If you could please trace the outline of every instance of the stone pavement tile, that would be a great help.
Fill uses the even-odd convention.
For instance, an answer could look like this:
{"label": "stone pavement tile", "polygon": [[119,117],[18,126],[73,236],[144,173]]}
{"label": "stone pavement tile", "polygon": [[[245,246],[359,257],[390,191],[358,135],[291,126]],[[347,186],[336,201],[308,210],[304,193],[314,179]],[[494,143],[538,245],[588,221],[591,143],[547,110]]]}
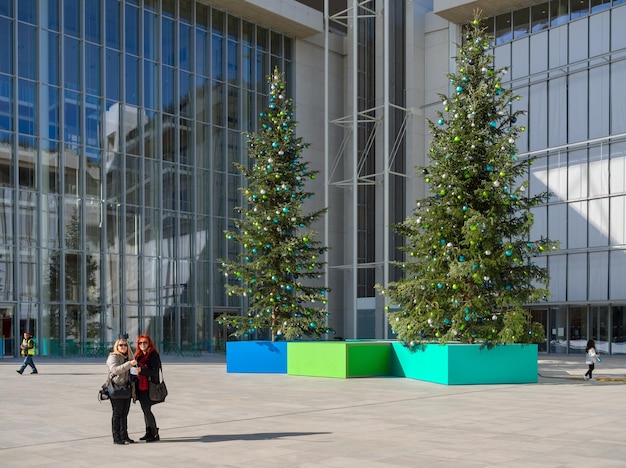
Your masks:
{"label": "stone pavement tile", "polygon": [[[400,378],[334,379],[273,375],[226,373],[223,361],[172,359],[164,357],[164,373],[170,394],[166,403],[153,407],[161,430],[162,441],[154,444],[137,444],[121,447],[112,446],[110,431],[111,404],[96,402],[96,393],[106,371],[103,360],[90,362],[38,360],[41,375],[28,377],[15,374],[15,362],[0,360],[0,467],[38,467],[111,466],[111,453],[123,453],[124,463],[135,468],[193,466],[222,467],[353,467],[422,466],[435,467],[542,466],[616,466],[626,458],[621,429],[626,408],[623,383],[568,381],[567,365],[580,367],[580,361],[553,359],[547,364],[556,377],[537,385],[445,386]],[[132,438],[137,438],[145,432],[140,406],[132,405],[128,423]],[[626,359],[611,359],[609,371],[617,376],[626,366]]]}

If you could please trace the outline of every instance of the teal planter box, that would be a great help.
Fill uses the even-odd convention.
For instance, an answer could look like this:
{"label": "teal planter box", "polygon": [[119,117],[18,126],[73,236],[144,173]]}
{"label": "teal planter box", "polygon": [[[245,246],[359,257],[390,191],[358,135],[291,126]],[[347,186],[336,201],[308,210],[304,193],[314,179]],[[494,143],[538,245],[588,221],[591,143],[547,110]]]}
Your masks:
{"label": "teal planter box", "polygon": [[290,375],[343,378],[389,375],[391,348],[389,342],[363,342],[356,341],[352,342],[288,342],[287,373]]}
{"label": "teal planter box", "polygon": [[393,375],[427,381],[447,385],[487,384],[507,384],[538,383],[538,345],[528,345],[514,344],[497,346],[491,349],[483,348],[478,344],[428,344],[423,348],[417,347],[413,352],[399,342],[394,342],[389,372]]}
{"label": "teal planter box", "polygon": [[226,368],[228,373],[287,373],[287,342],[283,341],[276,342],[266,341],[244,341],[234,342],[235,341],[226,343]]}

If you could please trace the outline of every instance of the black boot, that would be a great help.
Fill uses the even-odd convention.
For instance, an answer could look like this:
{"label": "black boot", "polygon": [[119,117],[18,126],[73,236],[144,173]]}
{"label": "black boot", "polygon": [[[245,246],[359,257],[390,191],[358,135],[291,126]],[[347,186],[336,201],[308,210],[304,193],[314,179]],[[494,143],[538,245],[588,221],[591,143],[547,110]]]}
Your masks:
{"label": "black boot", "polygon": [[117,445],[125,445],[125,442],[121,439],[119,429],[116,423],[116,421],[113,421],[112,427],[112,431],[113,443]]}
{"label": "black boot", "polygon": [[136,443],[135,442],[135,441],[129,437],[127,429],[127,421],[123,420],[121,421],[120,434],[120,439],[124,442],[128,444]]}
{"label": "black boot", "polygon": [[151,429],[150,427],[146,427],[146,432],[144,436],[139,439],[140,440],[146,440],[151,437],[152,433]]}
{"label": "black boot", "polygon": [[122,422],[118,417],[114,416],[112,418],[112,431],[113,443],[117,445],[126,445],[127,443],[122,436]]}
{"label": "black boot", "polygon": [[145,439],[147,443],[148,442],[160,441],[159,432],[159,428],[154,428],[156,429],[151,429],[151,434],[149,438]]}

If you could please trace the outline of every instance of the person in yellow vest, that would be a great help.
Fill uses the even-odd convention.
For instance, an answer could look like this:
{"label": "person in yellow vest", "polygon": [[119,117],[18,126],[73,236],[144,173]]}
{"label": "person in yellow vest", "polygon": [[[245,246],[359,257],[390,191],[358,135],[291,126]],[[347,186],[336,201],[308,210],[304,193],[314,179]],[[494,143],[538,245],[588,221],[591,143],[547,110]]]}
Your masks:
{"label": "person in yellow vest", "polygon": [[35,345],[30,332],[26,331],[23,334],[23,338],[22,342],[20,346],[21,351],[21,355],[25,357],[22,365],[20,369],[15,372],[22,374],[27,366],[31,366],[32,370],[31,374],[37,374],[38,372],[33,360],[33,357],[35,353]]}

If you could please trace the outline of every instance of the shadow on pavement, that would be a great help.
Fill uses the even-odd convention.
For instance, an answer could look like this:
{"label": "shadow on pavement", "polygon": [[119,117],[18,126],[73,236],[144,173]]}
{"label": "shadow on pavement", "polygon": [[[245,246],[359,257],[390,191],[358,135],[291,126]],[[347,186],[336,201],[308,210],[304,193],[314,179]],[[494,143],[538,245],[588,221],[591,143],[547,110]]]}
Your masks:
{"label": "shadow on pavement", "polygon": [[281,432],[275,433],[272,432],[268,433],[235,434],[213,435],[208,435],[197,437],[177,437],[164,439],[162,438],[158,443],[183,442],[203,442],[207,443],[212,442],[235,441],[246,440],[265,440],[276,439],[286,437],[291,437],[315,435],[330,434],[332,432]]}

